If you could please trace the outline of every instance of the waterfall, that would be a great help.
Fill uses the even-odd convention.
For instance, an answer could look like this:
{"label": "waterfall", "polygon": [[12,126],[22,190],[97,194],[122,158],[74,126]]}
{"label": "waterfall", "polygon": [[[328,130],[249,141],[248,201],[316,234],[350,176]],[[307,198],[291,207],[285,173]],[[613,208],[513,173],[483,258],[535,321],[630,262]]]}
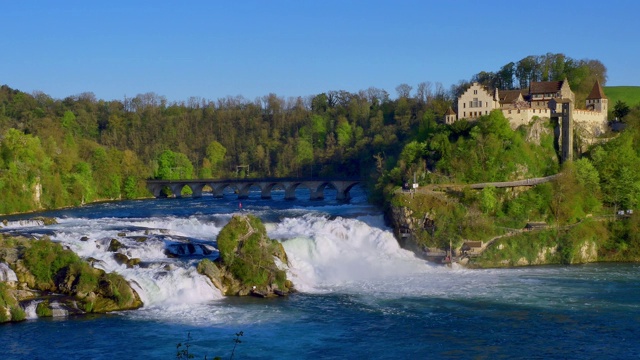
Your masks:
{"label": "waterfall", "polygon": [[15,272],[5,263],[0,263],[0,282],[17,282],[18,280]]}
{"label": "waterfall", "polygon": [[26,318],[29,319],[37,319],[38,317],[36,311],[37,305],[43,301],[41,300],[34,300],[26,302],[26,305],[22,305],[24,312],[25,310]]}
{"label": "waterfall", "polygon": [[370,280],[398,277],[427,271],[431,268],[412,253],[401,248],[391,232],[379,225],[382,221],[376,218],[350,219],[338,217],[334,219],[325,216],[313,215],[306,215],[301,217],[284,219],[269,232],[269,236],[281,240],[291,263],[290,275],[298,290],[313,292],[326,290],[336,287],[348,286]]}

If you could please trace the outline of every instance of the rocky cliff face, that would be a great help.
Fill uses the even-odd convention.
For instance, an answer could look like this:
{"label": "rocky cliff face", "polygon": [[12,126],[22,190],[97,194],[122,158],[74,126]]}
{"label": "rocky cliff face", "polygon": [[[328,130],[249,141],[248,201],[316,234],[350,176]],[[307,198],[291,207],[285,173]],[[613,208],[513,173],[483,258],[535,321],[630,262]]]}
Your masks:
{"label": "rocky cliff face", "polygon": [[286,277],[286,272],[279,267],[277,263],[286,266],[288,261],[282,244],[267,237],[266,230],[260,220],[254,216],[235,215],[231,220],[221,231],[217,239],[220,256],[216,262],[205,259],[199,263],[198,270],[201,274],[206,275],[219,290],[225,295],[238,296],[253,295],[261,297],[285,295],[293,290],[293,285]]}
{"label": "rocky cliff face", "polygon": [[427,257],[427,252],[424,246],[420,245],[418,240],[415,235],[416,231],[421,228],[428,228],[433,225],[433,221],[429,218],[428,214],[421,218],[418,218],[413,210],[403,206],[391,206],[385,215],[387,222],[390,223],[394,230],[394,234],[399,243],[402,248],[412,251],[418,256],[423,258]]}

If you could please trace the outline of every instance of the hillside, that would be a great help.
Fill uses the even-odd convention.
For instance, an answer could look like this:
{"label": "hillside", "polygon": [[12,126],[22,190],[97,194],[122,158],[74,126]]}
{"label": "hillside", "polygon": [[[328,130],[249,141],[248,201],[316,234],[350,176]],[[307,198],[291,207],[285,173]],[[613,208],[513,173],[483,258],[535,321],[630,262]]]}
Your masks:
{"label": "hillside", "polygon": [[[415,172],[418,185],[416,192],[399,191],[393,186],[386,187],[388,203],[387,216],[404,246],[427,258],[441,256],[452,248],[455,254],[461,254],[466,243],[490,242],[507,234],[519,234],[531,222],[549,226],[553,231],[534,236],[528,235],[494,242],[498,249],[471,265],[487,267],[560,263],[567,264],[596,261],[638,261],[640,257],[640,217],[637,212],[640,201],[640,173],[631,169],[640,169],[640,108],[634,107],[625,119],[628,125],[624,131],[592,147],[587,151],[560,166],[554,150],[553,125],[549,120],[541,119],[513,131],[501,111],[495,111],[462,128],[444,127],[431,132],[424,143],[414,142],[407,144],[401,153],[397,167],[385,175],[394,183],[392,175]],[[477,191],[464,184],[523,180],[557,173],[553,181],[532,187],[497,188],[490,186]],[[431,169],[424,172],[428,163]]]}
{"label": "hillside", "polygon": [[628,106],[633,107],[640,104],[640,86],[607,86],[602,88],[609,100],[610,108],[612,108],[618,100],[625,102]]}

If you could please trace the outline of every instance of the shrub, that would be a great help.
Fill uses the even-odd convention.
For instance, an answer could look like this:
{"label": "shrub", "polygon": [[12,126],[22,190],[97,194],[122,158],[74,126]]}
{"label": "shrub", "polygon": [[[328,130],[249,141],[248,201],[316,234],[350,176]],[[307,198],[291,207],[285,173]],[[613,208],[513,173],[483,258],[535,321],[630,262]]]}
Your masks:
{"label": "shrub", "polygon": [[88,293],[95,290],[98,286],[99,282],[99,278],[102,273],[100,270],[92,268],[88,264],[84,263],[71,264],[71,268],[78,276],[75,290],[79,293],[84,294]]}
{"label": "shrub", "polygon": [[49,306],[49,301],[43,301],[39,303],[38,304],[36,308],[36,314],[40,317],[49,317],[53,316],[53,312]]}
{"label": "shrub", "polygon": [[8,287],[5,283],[1,282],[0,283],[0,306],[4,306],[4,307],[15,304],[15,299],[14,299],[9,295],[9,291]]}
{"label": "shrub", "polygon": [[0,306],[0,323],[6,322],[10,321],[10,318],[7,314],[7,308],[3,306]]}
{"label": "shrub", "polygon": [[12,307],[10,313],[11,311],[11,317],[12,321],[22,321],[26,319],[26,314],[24,310],[18,305],[19,306]]}
{"label": "shrub", "polygon": [[26,266],[36,279],[38,285],[51,284],[55,275],[57,274],[59,270],[72,264],[79,263],[80,259],[76,254],[69,250],[65,250],[60,244],[54,243],[47,239],[37,240],[32,242],[30,247],[24,252],[24,262]]}

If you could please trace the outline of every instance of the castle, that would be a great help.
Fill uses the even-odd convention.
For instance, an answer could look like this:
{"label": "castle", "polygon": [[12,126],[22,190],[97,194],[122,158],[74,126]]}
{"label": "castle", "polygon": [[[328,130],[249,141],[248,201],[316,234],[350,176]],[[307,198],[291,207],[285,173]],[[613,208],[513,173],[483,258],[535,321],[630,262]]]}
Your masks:
{"label": "castle", "polygon": [[[586,100],[586,110],[574,109],[575,97],[566,79],[562,81],[531,82],[528,89],[510,90],[503,90],[495,89],[492,93],[485,87],[475,82],[458,98],[457,114],[450,108],[445,115],[445,124],[451,124],[460,119],[474,120],[483,115],[488,115],[493,109],[500,109],[509,121],[513,129],[530,122],[534,117],[549,118],[562,111],[560,103],[568,103],[571,108],[572,120],[572,125],[580,131],[580,136],[586,140],[591,140],[606,131],[608,124],[608,100],[597,80]],[[552,107],[548,106],[551,100]]]}

